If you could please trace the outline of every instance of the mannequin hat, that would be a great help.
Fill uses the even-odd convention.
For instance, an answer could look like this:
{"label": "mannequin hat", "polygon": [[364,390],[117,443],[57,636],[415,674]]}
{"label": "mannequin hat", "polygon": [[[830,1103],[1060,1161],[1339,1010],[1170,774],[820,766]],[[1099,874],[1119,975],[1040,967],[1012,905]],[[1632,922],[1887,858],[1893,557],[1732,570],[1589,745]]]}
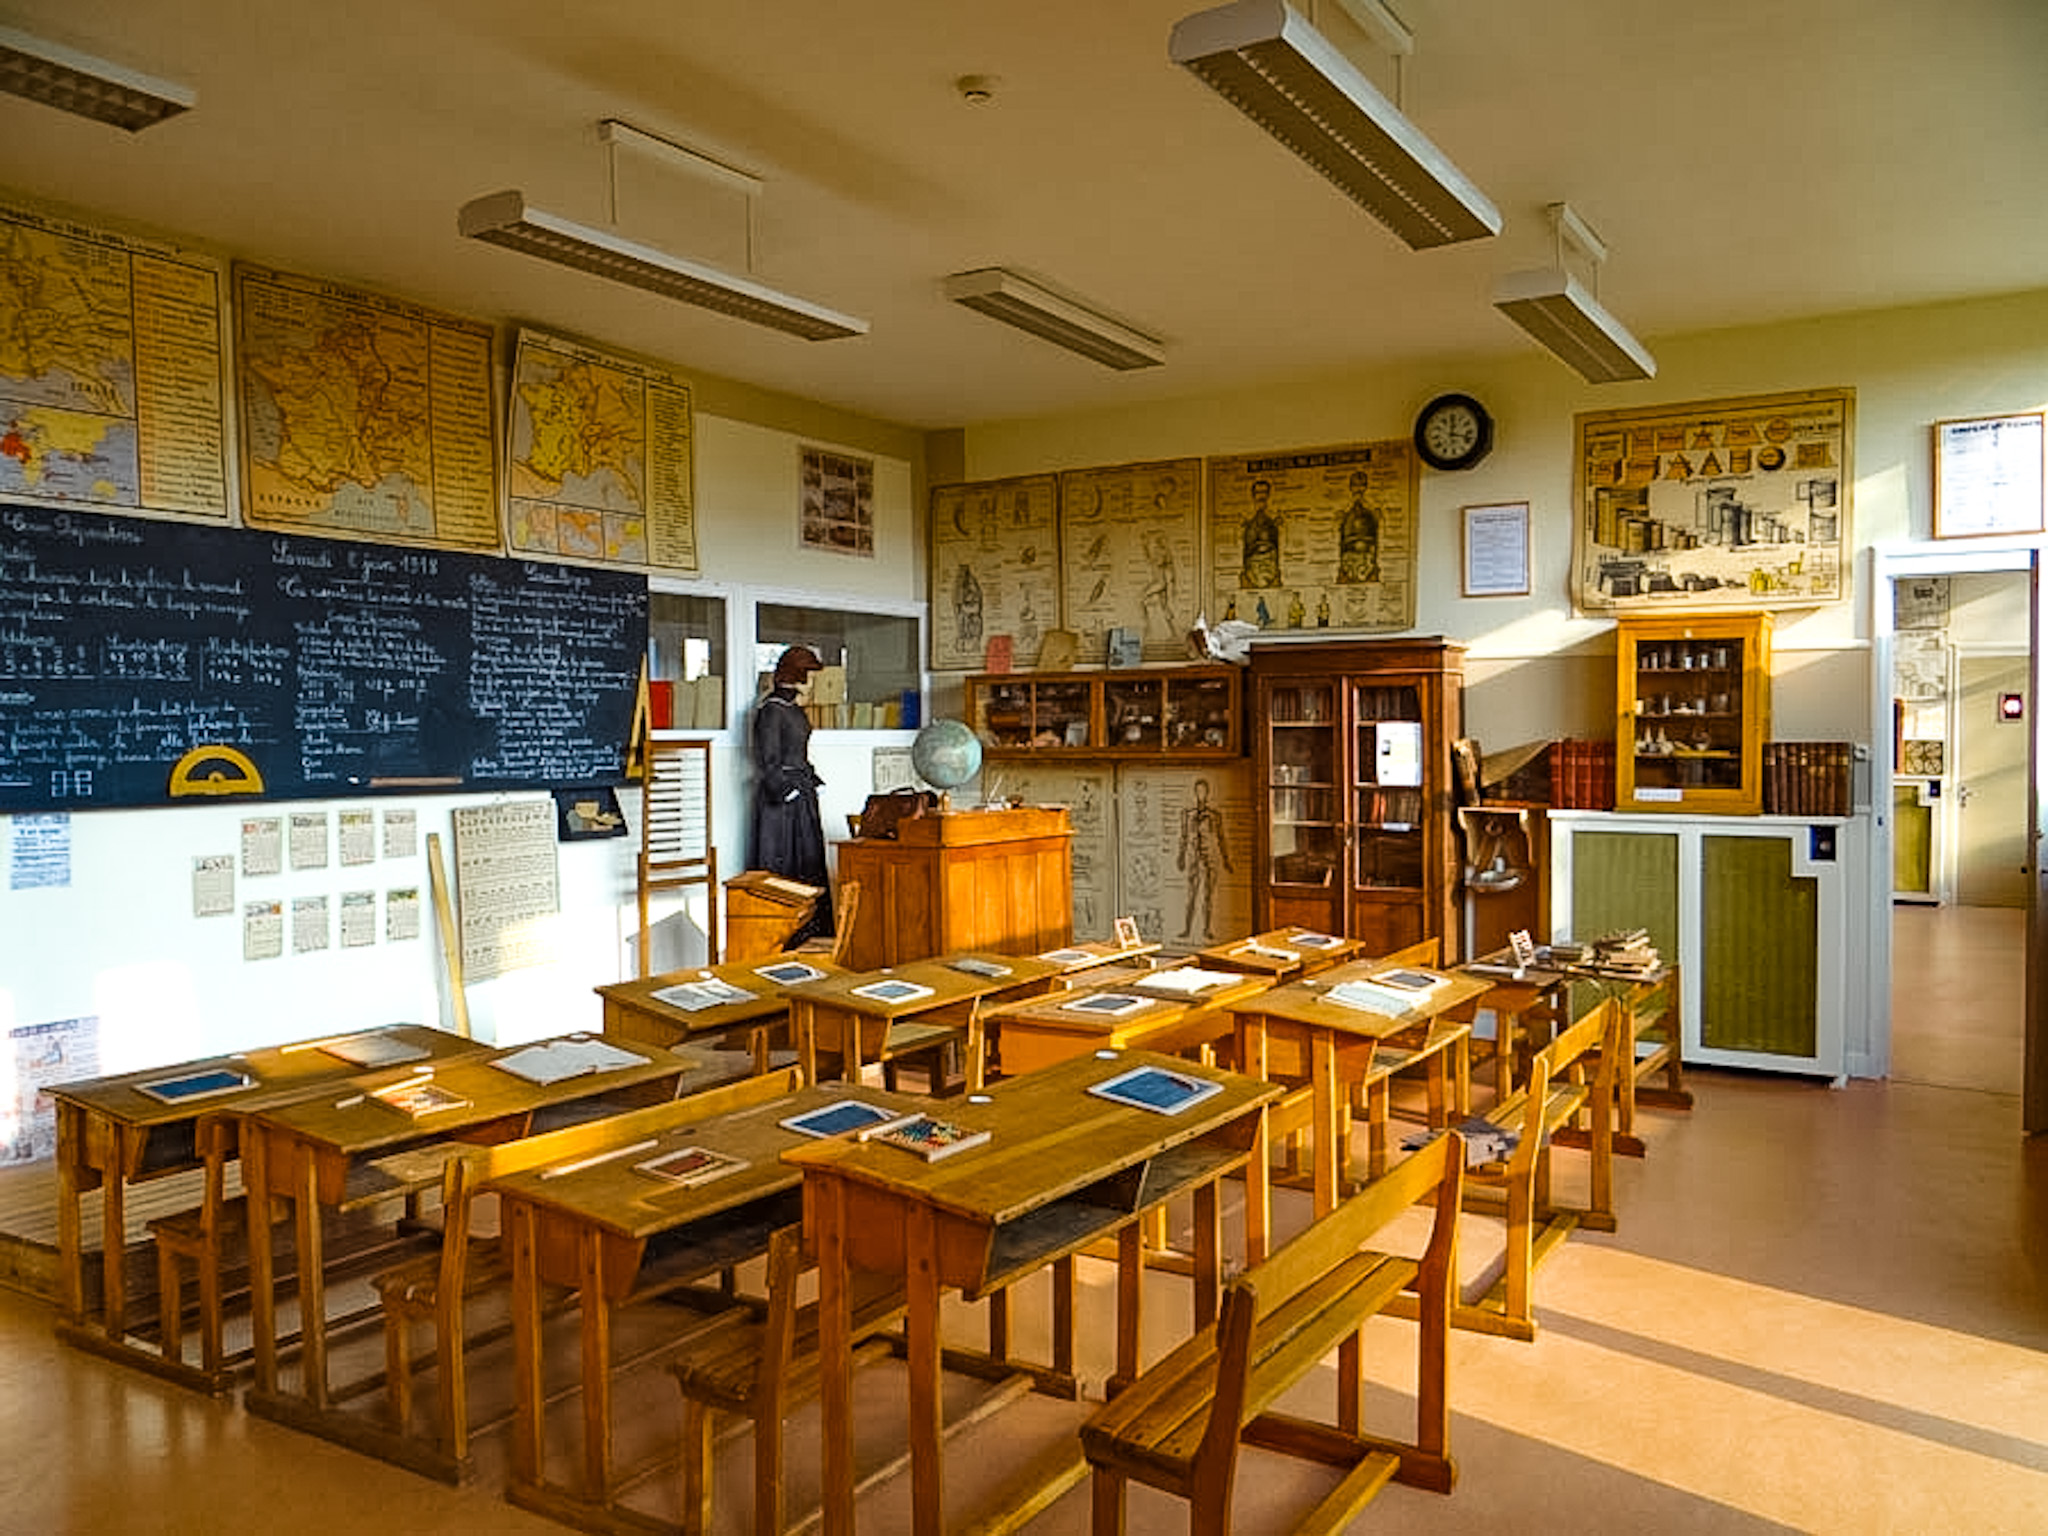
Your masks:
{"label": "mannequin hat", "polygon": [[816,652],[807,646],[797,645],[786,649],[779,658],[774,669],[773,680],[776,685],[796,685],[825,666]]}

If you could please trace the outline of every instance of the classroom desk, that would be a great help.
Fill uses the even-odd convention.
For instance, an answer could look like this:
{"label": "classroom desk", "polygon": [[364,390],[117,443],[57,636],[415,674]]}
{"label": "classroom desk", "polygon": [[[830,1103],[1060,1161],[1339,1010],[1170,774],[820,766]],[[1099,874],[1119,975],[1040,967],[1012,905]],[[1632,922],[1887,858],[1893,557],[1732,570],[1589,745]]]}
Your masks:
{"label": "classroom desk", "polygon": [[[1368,1082],[1377,1069],[1385,1072],[1389,1038],[1423,1028],[1425,1037],[1401,1054],[1398,1066],[1422,1064],[1428,1073],[1430,1120],[1439,1126],[1468,1111],[1470,1023],[1449,1017],[1489,989],[1485,979],[1458,973],[1397,1016],[1368,1011],[1329,1000],[1331,987],[1396,967],[1364,960],[1271,989],[1231,1009],[1237,1021],[1237,1061],[1245,1072],[1263,1078],[1278,1069],[1286,1076],[1306,1076],[1312,1135],[1313,1212],[1320,1217],[1336,1207],[1348,1164],[1345,1083]],[[1372,1172],[1380,1172],[1385,1160],[1385,1101],[1382,1093],[1369,1125]],[[1269,1232],[1254,1232],[1253,1263],[1265,1256]],[[1276,1048],[1291,1054],[1293,1060],[1276,1064]]]}
{"label": "classroom desk", "polygon": [[[968,1301],[989,1297],[1049,1263],[1056,1266],[1053,1370],[1072,1369],[1072,1266],[1074,1255],[1112,1233],[1118,1237],[1118,1374],[1130,1380],[1139,1369],[1140,1216],[1178,1194],[1192,1193],[1196,1207],[1195,1327],[1214,1321],[1220,1293],[1221,1218],[1216,1184],[1229,1171],[1258,1169],[1265,1160],[1265,1110],[1279,1088],[1234,1074],[1144,1052],[1122,1052],[1106,1060],[1091,1053],[990,1087],[985,1102],[948,1101],[944,1118],[991,1131],[993,1139],[930,1163],[890,1145],[854,1142],[815,1143],[783,1154],[803,1174],[805,1211],[819,1265],[824,1531],[839,1536],[853,1529],[854,1477],[851,1434],[849,1279],[854,1268],[905,1276],[914,1532],[934,1536],[944,1529],[939,1310],[942,1290],[956,1287]],[[1087,1089],[1142,1064],[1222,1084],[1222,1090],[1172,1116],[1112,1103]],[[1051,1464],[1034,1468],[1024,1499],[1034,1507],[1085,1473],[1078,1442]]]}
{"label": "classroom desk", "polygon": [[[754,1054],[756,1072],[768,1070],[769,1037],[773,1027],[788,1017],[790,986],[762,973],[801,966],[815,973],[815,980],[846,972],[821,956],[763,955],[706,967],[687,969],[594,988],[603,1000],[603,1031],[608,1038],[667,1046],[714,1043],[727,1049],[741,1043]],[[659,994],[709,977],[751,994],[748,998],[690,1010]]]}
{"label": "classroom desk", "polygon": [[[475,1041],[423,1025],[396,1025],[49,1086],[55,1104],[60,1289],[57,1334],[68,1342],[210,1390],[222,1388],[226,1372],[195,1371],[131,1336],[128,1323],[125,1230],[126,1193],[131,1185],[194,1168],[205,1169],[202,1200],[216,1218],[224,1205],[225,1164],[236,1155],[238,1116],[347,1081],[365,1070],[328,1049],[367,1036],[386,1036],[438,1063],[485,1049]],[[96,1320],[87,1313],[82,1231],[83,1198],[95,1187],[102,1192],[102,1297]],[[252,1079],[249,1087],[170,1104],[136,1086],[213,1070],[235,1071]],[[205,1357],[220,1359],[220,1318],[202,1304],[201,1327]]]}
{"label": "classroom desk", "polygon": [[[243,1125],[243,1169],[249,1199],[251,1284],[254,1307],[255,1380],[244,1401],[252,1412],[319,1431],[332,1400],[327,1377],[327,1330],[323,1222],[326,1213],[362,1210],[439,1184],[438,1168],[409,1165],[403,1176],[375,1159],[430,1142],[494,1142],[529,1134],[536,1113],[587,1099],[626,1107],[673,1099],[678,1082],[696,1058],[642,1043],[620,1048],[641,1058],[637,1063],[546,1083],[532,1082],[494,1063],[551,1042],[499,1048],[436,1066],[431,1082],[463,1103],[416,1117],[375,1097],[378,1090],[412,1075],[402,1068],[356,1079],[339,1098],[324,1094],[250,1113]],[[295,1394],[279,1390],[273,1199],[292,1206],[299,1319],[299,1387]],[[595,1037],[562,1037],[583,1043]]]}
{"label": "classroom desk", "polygon": [[[1192,968],[1172,967],[1159,971],[1109,967],[1074,978],[1069,989],[983,1008],[983,1027],[1003,1076],[1015,1076],[1103,1048],[1139,1048],[1172,1055],[1207,1046],[1235,1029],[1228,1007],[1263,992],[1270,984],[1264,977],[1240,972],[1212,974],[1229,977],[1192,993],[1179,992],[1155,979]],[[1129,1012],[1092,1013],[1102,997],[1136,998],[1143,1005]]]}
{"label": "classroom desk", "polygon": [[[802,1220],[801,1173],[780,1154],[814,1140],[778,1124],[793,1115],[850,1097],[908,1113],[929,1101],[862,1086],[828,1084],[708,1120],[686,1100],[633,1114],[611,1143],[629,1153],[493,1179],[484,1187],[499,1194],[512,1271],[516,1401],[508,1498],[516,1504],[590,1530],[634,1520],[616,1509],[618,1486],[612,1469],[611,1341],[614,1310],[627,1302],[694,1282],[764,1252],[773,1230]],[[563,1285],[576,1293],[580,1309],[582,1435],[576,1483],[567,1486],[547,1478],[542,1285]],[[699,1146],[740,1159],[746,1167],[695,1187],[669,1185],[635,1165],[684,1146]]]}
{"label": "classroom desk", "polygon": [[1237,970],[1279,982],[1302,979],[1363,956],[1367,942],[1292,925],[1213,945],[1197,952],[1196,963],[1204,967]]}
{"label": "classroom desk", "polygon": [[[978,1090],[985,1072],[981,1009],[990,998],[1027,996],[1044,990],[1085,964],[1027,956],[975,952],[912,962],[877,971],[843,973],[790,990],[789,1003],[796,1046],[806,1082],[818,1081],[817,1057],[821,1051],[838,1054],[843,1080],[857,1082],[864,1064],[916,1051],[942,1049],[950,1036],[958,1039],[962,1049],[967,1089]],[[864,990],[899,981],[921,989],[917,995],[896,1000],[863,994]],[[962,961],[985,962],[1002,974],[984,975],[957,968]]]}

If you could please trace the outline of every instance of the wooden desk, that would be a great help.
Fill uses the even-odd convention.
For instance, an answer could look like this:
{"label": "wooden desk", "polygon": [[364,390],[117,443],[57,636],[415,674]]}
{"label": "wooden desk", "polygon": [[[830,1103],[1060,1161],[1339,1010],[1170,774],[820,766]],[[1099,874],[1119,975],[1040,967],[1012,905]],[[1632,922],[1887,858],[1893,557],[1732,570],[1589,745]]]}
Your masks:
{"label": "wooden desk", "polygon": [[[1099,972],[1084,973],[1069,989],[1034,998],[998,1004],[983,1010],[983,1024],[1003,1076],[1016,1076],[1104,1048],[1138,1048],[1170,1055],[1207,1046],[1235,1029],[1228,1007],[1257,995],[1271,984],[1263,977],[1242,973],[1191,995],[1165,990],[1147,979],[1174,973],[1110,967],[1118,974],[1099,978]],[[1113,1015],[1088,1012],[1085,999],[1109,994],[1143,998],[1142,1009]]]}
{"label": "wooden desk", "polygon": [[[843,1080],[857,1082],[864,1064],[919,1050],[942,1048],[948,1035],[957,1036],[963,1052],[965,1083],[970,1092],[982,1086],[985,1054],[980,1013],[985,999],[1036,994],[1082,964],[1023,955],[980,953],[916,961],[876,971],[842,973],[791,990],[789,1004],[799,1059],[807,1082],[818,1081],[817,1057],[821,1050],[839,1055]],[[927,991],[896,1001],[861,993],[887,982],[907,982]],[[962,960],[987,962],[1004,970],[1000,976],[981,975],[957,968]]]}
{"label": "wooden desk", "polygon": [[[218,1217],[224,1205],[225,1163],[236,1155],[238,1116],[351,1080],[364,1070],[325,1048],[365,1036],[387,1036],[426,1053],[424,1060],[442,1062],[484,1050],[477,1042],[427,1026],[399,1025],[60,1084],[46,1089],[55,1102],[60,1288],[57,1334],[65,1341],[209,1390],[223,1387],[225,1372],[195,1371],[130,1332],[127,1316],[125,1205],[128,1186],[194,1168],[205,1168],[202,1198],[209,1216]],[[246,1089],[168,1104],[136,1086],[215,1069],[239,1072],[253,1080]],[[95,1187],[102,1192],[102,1287],[97,1319],[88,1314],[82,1234],[83,1197]],[[218,1359],[221,1319],[202,1306],[201,1333],[212,1341],[202,1352]]]}
{"label": "wooden desk", "polygon": [[[914,1532],[935,1536],[945,1527],[942,1491],[939,1304],[944,1288],[957,1288],[969,1301],[991,1296],[1047,1264],[1056,1265],[1053,1371],[1072,1370],[1072,1256],[1112,1232],[1119,1237],[1118,1371],[1128,1379],[1137,1375],[1141,1260],[1137,1226],[1141,1214],[1174,1196],[1192,1192],[1196,1207],[1195,1327],[1214,1321],[1220,1292],[1221,1223],[1216,1181],[1232,1170],[1263,1165],[1265,1107],[1280,1091],[1265,1083],[1149,1053],[1128,1052],[1106,1061],[1089,1054],[991,1087],[986,1103],[948,1104],[945,1117],[992,1132],[992,1140],[929,1164],[892,1146],[872,1143],[814,1144],[783,1154],[803,1172],[805,1212],[819,1264],[824,1530],[838,1536],[853,1529],[854,1480],[851,1447],[849,1276],[856,1268],[905,1276]],[[1087,1092],[1088,1087],[1145,1063],[1223,1083],[1223,1090],[1173,1116],[1119,1105]],[[1037,1468],[1040,1497],[1080,1479],[1086,1468],[1077,1443],[1054,1466]]]}
{"label": "wooden desk", "polygon": [[[467,1102],[417,1117],[376,1098],[376,1090],[411,1075],[400,1069],[359,1078],[340,1096],[322,1095],[251,1113],[243,1123],[243,1163],[250,1213],[250,1255],[254,1318],[255,1381],[244,1401],[250,1411],[319,1432],[331,1399],[328,1381],[323,1214],[364,1209],[438,1184],[440,1170],[426,1158],[400,1172],[372,1160],[426,1143],[504,1141],[530,1133],[537,1112],[591,1098],[626,1107],[669,1100],[694,1058],[640,1043],[624,1048],[643,1059],[632,1065],[541,1084],[494,1064],[533,1046],[504,1047],[435,1067],[433,1083]],[[300,1323],[299,1388],[295,1395],[279,1390],[272,1200],[288,1202],[293,1210]]]}
{"label": "wooden desk", "polygon": [[1517,967],[1511,950],[1497,950],[1455,968],[1488,981],[1491,989],[1472,1004],[1473,1011],[1484,1009],[1495,1014],[1496,1095],[1505,1100],[1526,1077],[1534,1053],[1550,1039],[1569,1004],[1570,973],[1562,967],[1543,965]]}
{"label": "wooden desk", "polygon": [[1012,809],[951,811],[904,820],[895,839],[860,838],[836,843],[838,878],[860,882],[863,895],[846,961],[855,969],[866,970],[936,955],[983,950],[1025,955],[1065,944],[1071,935],[1071,829],[1065,808],[1025,807]]}
{"label": "wooden desk", "polygon": [[[1377,1069],[1384,1070],[1388,1038],[1422,1027],[1427,1033],[1398,1064],[1426,1066],[1431,1123],[1441,1125],[1468,1111],[1470,1025],[1447,1017],[1488,990],[1484,979],[1456,973],[1403,1014],[1389,1015],[1355,1008],[1329,999],[1330,988],[1393,967],[1370,960],[1341,967],[1311,979],[1275,987],[1231,1009],[1237,1020],[1237,1059],[1244,1071],[1256,1076],[1306,1077],[1312,1134],[1312,1183],[1316,1216],[1336,1208],[1349,1164],[1347,1100],[1340,1085],[1370,1081]],[[1371,1170],[1376,1176],[1385,1165],[1385,1101],[1383,1093],[1370,1115]],[[1268,1232],[1256,1234],[1253,1263],[1266,1256]],[[1281,1050],[1294,1059],[1283,1064],[1275,1060]]]}
{"label": "wooden desk", "polygon": [[1362,957],[1367,941],[1291,926],[1209,946],[1197,953],[1197,963],[1205,967],[1237,970],[1278,982],[1298,980]]}
{"label": "wooden desk", "polygon": [[[603,1000],[603,1030],[608,1039],[668,1046],[680,1044],[711,1044],[730,1049],[738,1042],[754,1053],[756,1072],[767,1071],[771,1030],[789,1016],[788,994],[792,989],[761,974],[761,970],[800,964],[827,977],[845,972],[820,956],[762,956],[701,968],[693,968],[594,988]],[[748,999],[692,1010],[659,996],[664,990],[710,977],[752,994]]]}
{"label": "wooden desk", "polygon": [[725,958],[735,961],[767,958],[781,952],[789,938],[809,921],[824,889],[761,870],[749,870],[725,880]]}
{"label": "wooden desk", "polygon": [[[784,1118],[849,1097],[909,1112],[924,1100],[833,1083],[708,1120],[687,1100],[622,1117],[608,1144],[640,1150],[566,1171],[535,1169],[488,1182],[499,1196],[512,1267],[516,1402],[509,1498],[516,1504],[588,1529],[607,1529],[620,1491],[612,1470],[612,1322],[617,1307],[697,1281],[765,1251],[772,1231],[801,1220],[800,1172],[780,1155],[814,1140],[778,1124]],[[582,1435],[574,1485],[549,1480],[547,1470],[542,1343],[542,1285],[562,1285],[576,1292],[580,1310]],[[701,1186],[672,1186],[634,1168],[636,1164],[682,1146],[700,1146],[741,1159],[747,1166]]]}

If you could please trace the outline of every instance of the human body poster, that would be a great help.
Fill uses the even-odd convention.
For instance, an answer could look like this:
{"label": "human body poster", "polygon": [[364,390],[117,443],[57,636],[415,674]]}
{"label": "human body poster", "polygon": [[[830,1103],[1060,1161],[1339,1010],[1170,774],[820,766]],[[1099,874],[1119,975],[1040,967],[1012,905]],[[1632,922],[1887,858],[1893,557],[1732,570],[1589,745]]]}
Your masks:
{"label": "human body poster", "polygon": [[1406,439],[1209,459],[1210,621],[1246,620],[1266,631],[1400,631],[1414,625],[1417,471],[1411,444]]}
{"label": "human body poster", "polygon": [[932,488],[930,527],[930,663],[933,670],[977,671],[983,667],[990,638],[1008,635],[1016,665],[1027,668],[1035,663],[1045,631],[1059,627],[1060,581],[1055,476],[1049,474]]}
{"label": "human body poster", "polygon": [[1740,608],[1817,606],[1846,596],[1853,478],[1854,392],[1846,388],[1592,413],[1576,416],[1577,505],[1572,598],[1582,612],[1601,614]]}

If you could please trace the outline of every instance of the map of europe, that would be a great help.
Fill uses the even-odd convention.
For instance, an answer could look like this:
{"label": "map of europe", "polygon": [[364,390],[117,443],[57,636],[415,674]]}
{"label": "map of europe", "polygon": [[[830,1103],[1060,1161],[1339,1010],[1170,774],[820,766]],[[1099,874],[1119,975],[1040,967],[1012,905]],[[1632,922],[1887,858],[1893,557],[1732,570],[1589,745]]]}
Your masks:
{"label": "map of europe", "polygon": [[[202,259],[67,223],[24,209],[0,204],[0,496],[36,501],[197,513],[226,517],[218,271]],[[138,402],[148,398],[154,429],[143,431]],[[149,373],[139,377],[138,356],[150,359]]]}

